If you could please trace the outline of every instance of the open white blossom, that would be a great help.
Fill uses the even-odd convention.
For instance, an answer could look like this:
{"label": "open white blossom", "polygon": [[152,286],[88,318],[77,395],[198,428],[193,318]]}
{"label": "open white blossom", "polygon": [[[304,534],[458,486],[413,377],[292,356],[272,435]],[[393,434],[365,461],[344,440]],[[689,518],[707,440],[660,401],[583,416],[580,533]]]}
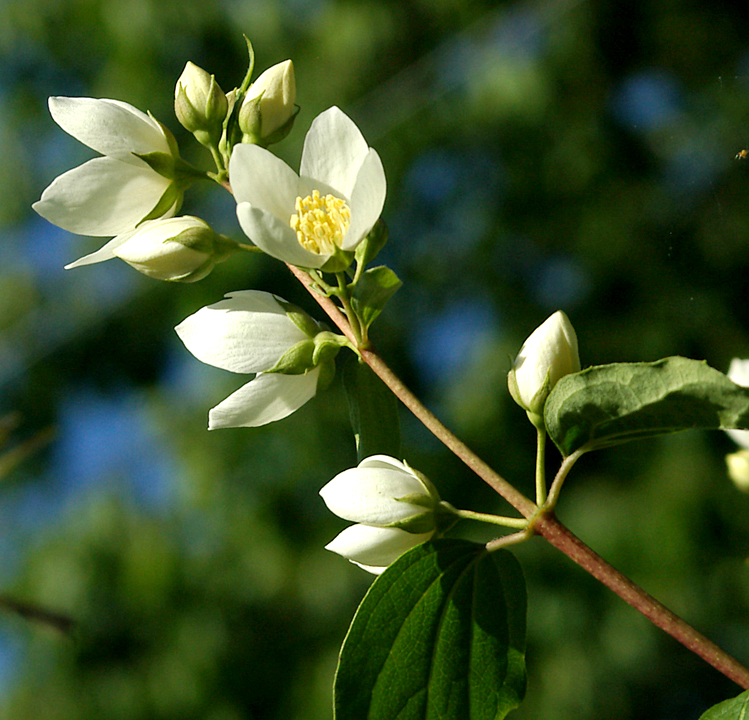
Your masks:
{"label": "open white blossom", "polygon": [[[749,359],[732,358],[727,374],[728,378],[738,385],[745,387],[749,387]],[[749,450],[749,430],[729,429],[725,432],[731,437],[734,442],[742,448]]]}
{"label": "open white blossom", "polygon": [[258,373],[255,377],[209,412],[209,429],[236,427],[256,427],[284,418],[302,406],[316,394],[320,366],[301,374],[268,373],[289,349],[310,338],[287,315],[276,296],[265,292],[246,290],[227,294],[224,300],[203,308],[183,321],[175,330],[189,351],[202,362],[236,373]]}
{"label": "open white blossom", "polygon": [[53,119],[63,130],[103,156],[88,161],[56,178],[44,191],[40,200],[33,205],[35,211],[50,222],[73,233],[94,236],[113,236],[131,231],[145,218],[168,217],[174,215],[181,201],[181,195],[172,180],[159,173],[137,155],[151,155],[155,153],[168,160],[176,158],[178,153],[173,137],[157,120],[126,103],[110,99],[50,97],[49,108]]}
{"label": "open white blossom", "polygon": [[237,204],[238,220],[245,234],[266,253],[278,259],[300,267],[321,268],[338,250],[353,251],[378,220],[384,204],[386,189],[384,169],[376,151],[368,146],[357,126],[338,107],[332,107],[319,115],[313,122],[306,136],[298,175],[287,165],[270,152],[256,145],[241,144],[234,147],[229,167],[230,179]]}
{"label": "open white blossom", "polygon": [[436,531],[435,511],[440,503],[439,495],[430,481],[404,463],[385,455],[376,455],[365,459],[356,467],[340,473],[323,487],[320,494],[330,510],[341,518],[358,523],[342,531],[326,548],[341,555],[372,573],[379,574],[406,551],[430,539]]}

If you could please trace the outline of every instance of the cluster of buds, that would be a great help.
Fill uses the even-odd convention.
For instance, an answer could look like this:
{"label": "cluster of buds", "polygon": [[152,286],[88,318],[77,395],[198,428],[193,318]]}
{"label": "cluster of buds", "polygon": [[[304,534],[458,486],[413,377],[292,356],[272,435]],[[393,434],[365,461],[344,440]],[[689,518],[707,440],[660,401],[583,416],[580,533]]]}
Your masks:
{"label": "cluster of buds", "polygon": [[213,75],[191,62],[187,63],[175,87],[175,114],[180,123],[195,136],[200,143],[211,148],[217,148],[221,145],[228,157],[235,141],[267,146],[284,138],[291,129],[298,109],[295,104],[296,96],[294,68],[290,59],[273,66],[264,72],[245,90],[238,88],[227,94],[223,92]]}

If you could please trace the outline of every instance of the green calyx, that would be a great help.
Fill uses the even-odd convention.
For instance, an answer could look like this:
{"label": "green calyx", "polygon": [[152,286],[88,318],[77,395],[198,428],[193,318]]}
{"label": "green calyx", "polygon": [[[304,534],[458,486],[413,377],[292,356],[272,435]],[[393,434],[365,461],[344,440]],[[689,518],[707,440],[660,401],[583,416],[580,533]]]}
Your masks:
{"label": "green calyx", "polygon": [[234,252],[239,251],[239,244],[230,238],[217,233],[206,225],[205,227],[197,226],[189,228],[170,238],[167,242],[175,242],[185,247],[210,256],[214,263],[222,262]]}
{"label": "green calyx", "polygon": [[281,306],[290,320],[309,338],[313,338],[322,330],[322,326],[298,306],[275,297],[276,302]]}
{"label": "green calyx", "polygon": [[332,273],[332,274],[344,272],[351,266],[354,257],[354,253],[349,251],[345,251],[337,247],[334,252],[321,268],[322,272]]}
{"label": "green calyx", "polygon": [[296,375],[305,374],[315,367],[313,357],[315,346],[313,340],[303,340],[288,349],[279,359],[274,367],[264,372],[291,375]]}

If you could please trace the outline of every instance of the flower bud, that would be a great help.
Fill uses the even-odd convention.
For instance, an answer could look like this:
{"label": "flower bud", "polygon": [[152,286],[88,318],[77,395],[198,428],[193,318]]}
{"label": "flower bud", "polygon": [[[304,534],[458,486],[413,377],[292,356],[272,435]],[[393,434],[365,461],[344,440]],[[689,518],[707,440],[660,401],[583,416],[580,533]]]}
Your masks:
{"label": "flower bud", "polygon": [[508,383],[511,395],[516,402],[527,411],[532,422],[538,427],[543,427],[543,408],[549,394],[558,381],[565,375],[580,371],[580,364],[576,334],[565,312],[557,311],[532,333],[523,345],[508,376]]}
{"label": "flower bud", "polygon": [[124,243],[113,249],[113,254],[144,274],[155,279],[171,281],[194,282],[208,275],[216,264],[226,259],[237,247],[236,243],[217,233],[201,219],[191,216],[181,216],[162,220],[151,221],[144,223],[126,239]]}
{"label": "flower bud", "polygon": [[729,476],[736,486],[741,490],[745,492],[749,492],[749,450],[744,449],[726,456],[726,463]]}
{"label": "flower bud", "polygon": [[215,77],[191,62],[188,61],[175,87],[175,113],[179,122],[203,144],[217,144],[222,132],[222,125],[228,110],[228,102],[226,96],[216,82]]}
{"label": "flower bud", "polygon": [[262,73],[249,88],[243,100],[239,113],[238,123],[243,135],[243,142],[266,145],[284,138],[290,129],[296,113],[295,108],[296,91],[293,64],[291,59],[277,64]]}
{"label": "flower bud", "polygon": [[320,494],[330,510],[340,517],[358,523],[339,534],[326,548],[339,554],[373,573],[379,573],[406,551],[430,539],[437,529],[436,514],[440,505],[439,493],[429,480],[406,464],[388,456],[376,455],[365,459],[356,467],[340,473],[322,488]]}

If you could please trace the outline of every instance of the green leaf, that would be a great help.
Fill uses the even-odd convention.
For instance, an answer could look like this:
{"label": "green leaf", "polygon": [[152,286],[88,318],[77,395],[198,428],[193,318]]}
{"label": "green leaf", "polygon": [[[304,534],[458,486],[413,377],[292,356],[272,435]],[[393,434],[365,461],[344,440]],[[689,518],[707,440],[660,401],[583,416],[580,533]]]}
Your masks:
{"label": "green leaf", "polygon": [[525,655],[526,592],[522,571],[515,557],[505,549],[488,554],[483,546],[461,540],[439,540],[421,545],[401,557],[375,581],[357,611],[342,648],[335,681],[335,720],[500,720],[521,703],[526,687]]}
{"label": "green leaf", "polygon": [[590,450],[637,439],[689,429],[714,429],[749,428],[749,389],[738,386],[717,370],[700,361],[679,357],[671,357],[650,363],[622,363],[590,367],[581,372],[563,377],[551,392],[544,409],[545,422],[550,436],[565,457],[583,446]]}
{"label": "green leaf", "polygon": [[749,720],[749,691],[746,691],[735,698],[722,702],[707,710],[700,718],[700,720]]}
{"label": "green leaf", "polygon": [[367,329],[380,313],[388,301],[400,287],[402,283],[395,273],[385,266],[379,266],[370,269],[363,273],[354,287],[352,299],[353,306],[357,314],[362,321]]}
{"label": "green leaf", "polygon": [[359,463],[364,458],[381,453],[401,460],[401,443],[398,404],[397,400],[391,391],[365,363],[359,361],[355,355],[347,354],[343,367],[343,379],[348,401],[351,425],[355,436]]}
{"label": "green leaf", "polygon": [[387,243],[389,232],[384,220],[381,217],[375,224],[368,234],[357,246],[355,250],[355,258],[359,266],[366,267],[377,255]]}

